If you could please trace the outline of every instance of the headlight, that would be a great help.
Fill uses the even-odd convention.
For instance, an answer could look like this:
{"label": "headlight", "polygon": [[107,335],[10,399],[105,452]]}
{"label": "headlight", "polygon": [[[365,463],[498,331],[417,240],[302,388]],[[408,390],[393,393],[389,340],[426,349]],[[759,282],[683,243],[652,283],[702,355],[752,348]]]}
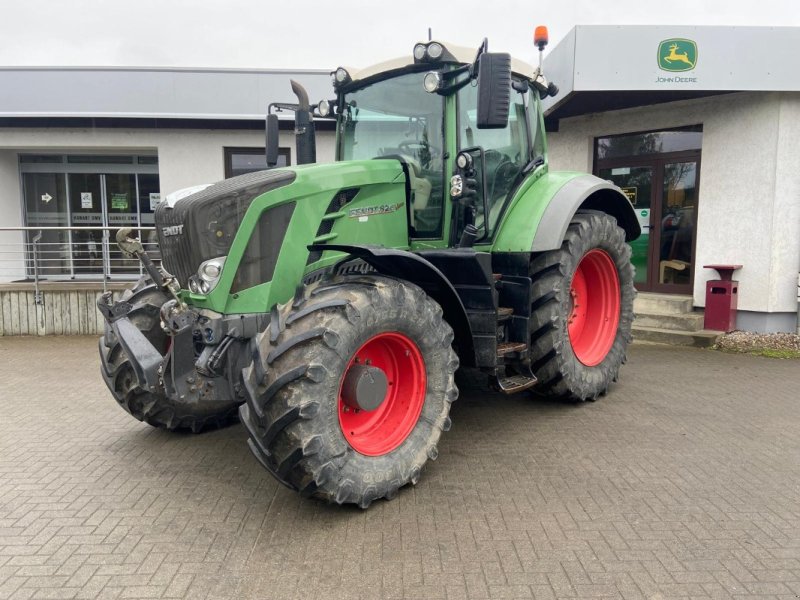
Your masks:
{"label": "headlight", "polygon": [[427,52],[429,57],[434,60],[438,59],[442,56],[443,52],[443,46],[436,42],[434,42],[429,44],[427,48]]}
{"label": "headlight", "polygon": [[441,84],[441,78],[440,73],[433,71],[427,73],[424,77],[423,81],[423,85],[426,92],[431,93],[436,92],[439,88]]}
{"label": "headlight", "polygon": [[463,152],[464,153],[459,153],[456,159],[456,163],[459,169],[464,170],[469,170],[472,168],[473,160],[471,155],[467,153]]}
{"label": "headlight", "polygon": [[463,192],[463,178],[459,175],[455,175],[451,177],[450,185],[451,183],[450,194],[452,198],[457,198],[461,196]]}
{"label": "headlight", "polygon": [[317,109],[320,117],[327,117],[331,112],[331,105],[329,100],[323,100],[319,102]]}
{"label": "headlight", "polygon": [[339,67],[333,72],[331,74],[334,86],[338,86],[343,85],[347,83],[351,80],[351,76],[345,68]]}
{"label": "headlight", "polygon": [[218,257],[206,261],[201,264],[195,277],[190,278],[189,285],[191,291],[197,293],[208,294],[217,284],[227,257]]}
{"label": "headlight", "polygon": [[203,278],[209,280],[213,280],[218,278],[221,272],[221,265],[215,262],[205,262],[201,268]]}
{"label": "headlight", "polygon": [[426,62],[449,61],[455,61],[454,57],[447,50],[440,42],[433,41],[426,43],[417,43],[413,49],[413,55],[415,63]]}

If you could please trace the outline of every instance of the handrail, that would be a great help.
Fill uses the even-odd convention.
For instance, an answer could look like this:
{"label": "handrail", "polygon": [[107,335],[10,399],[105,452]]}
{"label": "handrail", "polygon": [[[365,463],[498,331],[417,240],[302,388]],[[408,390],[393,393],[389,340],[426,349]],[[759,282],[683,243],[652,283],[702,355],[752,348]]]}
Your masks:
{"label": "handrail", "polygon": [[39,287],[38,257],[38,245],[44,233],[40,230],[37,235],[34,236],[32,242],[33,246],[34,266],[34,283],[35,289],[34,300],[35,304],[42,304],[42,299]]}
{"label": "handrail", "polygon": [[133,229],[155,231],[155,226],[133,225],[123,225],[114,227],[106,226],[23,226],[14,227],[0,226],[0,231],[77,231],[75,230],[111,231],[118,230],[124,227],[129,227]]}
{"label": "handrail", "polygon": [[[143,274],[141,262],[127,257],[114,245],[112,232],[126,226],[140,232],[146,251],[156,263],[160,262],[160,254],[152,225],[132,225],[106,226],[0,226],[0,282],[32,281],[35,289],[35,303],[40,304],[44,301],[40,286],[41,280],[95,280],[102,279],[104,292],[112,279],[135,279]],[[10,239],[8,233],[22,234]]]}

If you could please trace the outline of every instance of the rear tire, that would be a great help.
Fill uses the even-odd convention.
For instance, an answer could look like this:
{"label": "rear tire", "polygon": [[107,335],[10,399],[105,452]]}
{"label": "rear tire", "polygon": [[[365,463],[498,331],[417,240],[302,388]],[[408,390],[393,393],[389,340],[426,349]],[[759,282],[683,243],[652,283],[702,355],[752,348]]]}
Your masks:
{"label": "rear tire", "polygon": [[[376,498],[392,499],[403,485],[417,483],[425,463],[438,457],[437,444],[443,431],[450,429],[449,410],[458,393],[453,377],[459,362],[452,348],[453,332],[443,319],[441,307],[415,285],[383,276],[340,277],[306,289],[293,303],[273,308],[269,327],[257,337],[253,347],[254,363],[243,371],[247,401],[240,409],[240,418],[249,433],[248,445],[261,464],[286,486],[304,495],[339,504],[354,503],[365,509]],[[356,410],[345,401],[345,378],[358,363],[381,369],[388,383],[378,408]]]}
{"label": "rear tire", "polygon": [[[118,404],[133,417],[154,427],[175,431],[190,431],[195,433],[228,425],[236,420],[238,403],[207,402],[191,405],[175,402],[164,394],[154,393],[140,387],[127,355],[118,341],[111,327],[106,323],[99,349],[108,367],[107,375],[111,377],[110,390]],[[168,296],[148,278],[141,278],[135,286],[122,294],[121,299],[133,305],[127,317],[164,356],[171,338],[160,328],[160,308],[168,300]]]}
{"label": "rear tire", "polygon": [[625,240],[625,233],[610,215],[597,212],[577,213],[571,221],[561,248],[536,255],[531,263],[532,303],[530,354],[533,369],[539,381],[533,392],[542,396],[578,400],[593,400],[605,394],[610,384],[616,380],[630,342],[635,292],[633,284],[633,268],[630,261],[631,251]]}

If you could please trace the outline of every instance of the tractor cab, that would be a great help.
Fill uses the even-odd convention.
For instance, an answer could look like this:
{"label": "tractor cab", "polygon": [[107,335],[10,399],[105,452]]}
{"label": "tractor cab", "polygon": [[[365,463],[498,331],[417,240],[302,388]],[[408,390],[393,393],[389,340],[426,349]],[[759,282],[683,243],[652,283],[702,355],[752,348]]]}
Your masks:
{"label": "tractor cab", "polygon": [[[477,50],[434,41],[416,44],[410,57],[397,58],[360,70],[338,67],[331,75],[336,98],[322,101],[308,112],[317,117],[337,119],[336,161],[387,159],[400,161],[407,178],[409,236],[410,240],[443,240],[450,246],[490,243],[508,203],[528,175],[538,169],[546,170],[546,148],[540,99],[558,90],[546,81],[541,70],[503,53],[489,53],[486,39]],[[309,141],[307,127],[302,126],[298,140],[298,157],[309,153],[301,148]],[[268,136],[268,147],[276,151],[277,135]]]}

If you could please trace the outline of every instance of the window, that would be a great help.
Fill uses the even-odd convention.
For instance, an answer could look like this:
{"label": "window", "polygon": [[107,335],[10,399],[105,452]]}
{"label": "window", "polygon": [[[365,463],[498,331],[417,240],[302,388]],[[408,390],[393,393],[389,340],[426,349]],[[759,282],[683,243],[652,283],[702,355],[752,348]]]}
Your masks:
{"label": "window", "polygon": [[702,141],[702,126],[698,125],[678,130],[657,131],[596,138],[596,160],[603,160],[623,157],[644,156],[701,149]]}
{"label": "window", "polygon": [[[508,123],[504,129],[478,129],[476,125],[477,117],[477,86],[469,85],[459,91],[458,102],[459,149],[482,148],[485,159],[487,202],[489,212],[488,229],[485,222],[483,201],[477,202],[475,224],[479,229],[481,237],[490,237],[499,218],[506,198],[513,189],[521,173],[531,159],[528,143],[525,97],[522,93],[512,91]],[[543,145],[540,141],[541,148],[535,152],[543,153]],[[479,189],[484,183],[478,180]],[[541,140],[541,134],[536,139]]]}
{"label": "window", "polygon": [[407,166],[411,196],[410,218],[411,238],[436,238],[441,236],[444,202],[445,178],[443,152],[444,148],[443,97],[425,92],[423,85],[424,71],[403,74],[376,82],[346,94],[343,100],[344,114],[339,120],[339,149],[338,156],[340,160],[366,160],[383,157],[396,159]]}
{"label": "window", "polygon": [[[89,229],[44,230],[38,244],[39,276],[97,277],[103,274],[133,276],[140,272],[139,262],[122,256],[115,244],[103,248],[104,228],[153,226],[153,211],[161,199],[158,170],[158,157],[154,155],[81,154],[59,155],[28,155],[20,155],[19,164],[22,180],[22,202],[27,226],[40,226]],[[140,230],[140,235],[147,251],[156,251],[154,231]],[[31,244],[37,232],[31,232],[27,239]]]}
{"label": "window", "polygon": [[[242,147],[232,148],[229,147],[224,149],[225,163],[225,178],[228,178],[252,172],[263,170],[267,168],[265,150],[265,148],[246,148]],[[291,152],[289,148],[279,148],[278,165],[280,167],[291,165]]]}

